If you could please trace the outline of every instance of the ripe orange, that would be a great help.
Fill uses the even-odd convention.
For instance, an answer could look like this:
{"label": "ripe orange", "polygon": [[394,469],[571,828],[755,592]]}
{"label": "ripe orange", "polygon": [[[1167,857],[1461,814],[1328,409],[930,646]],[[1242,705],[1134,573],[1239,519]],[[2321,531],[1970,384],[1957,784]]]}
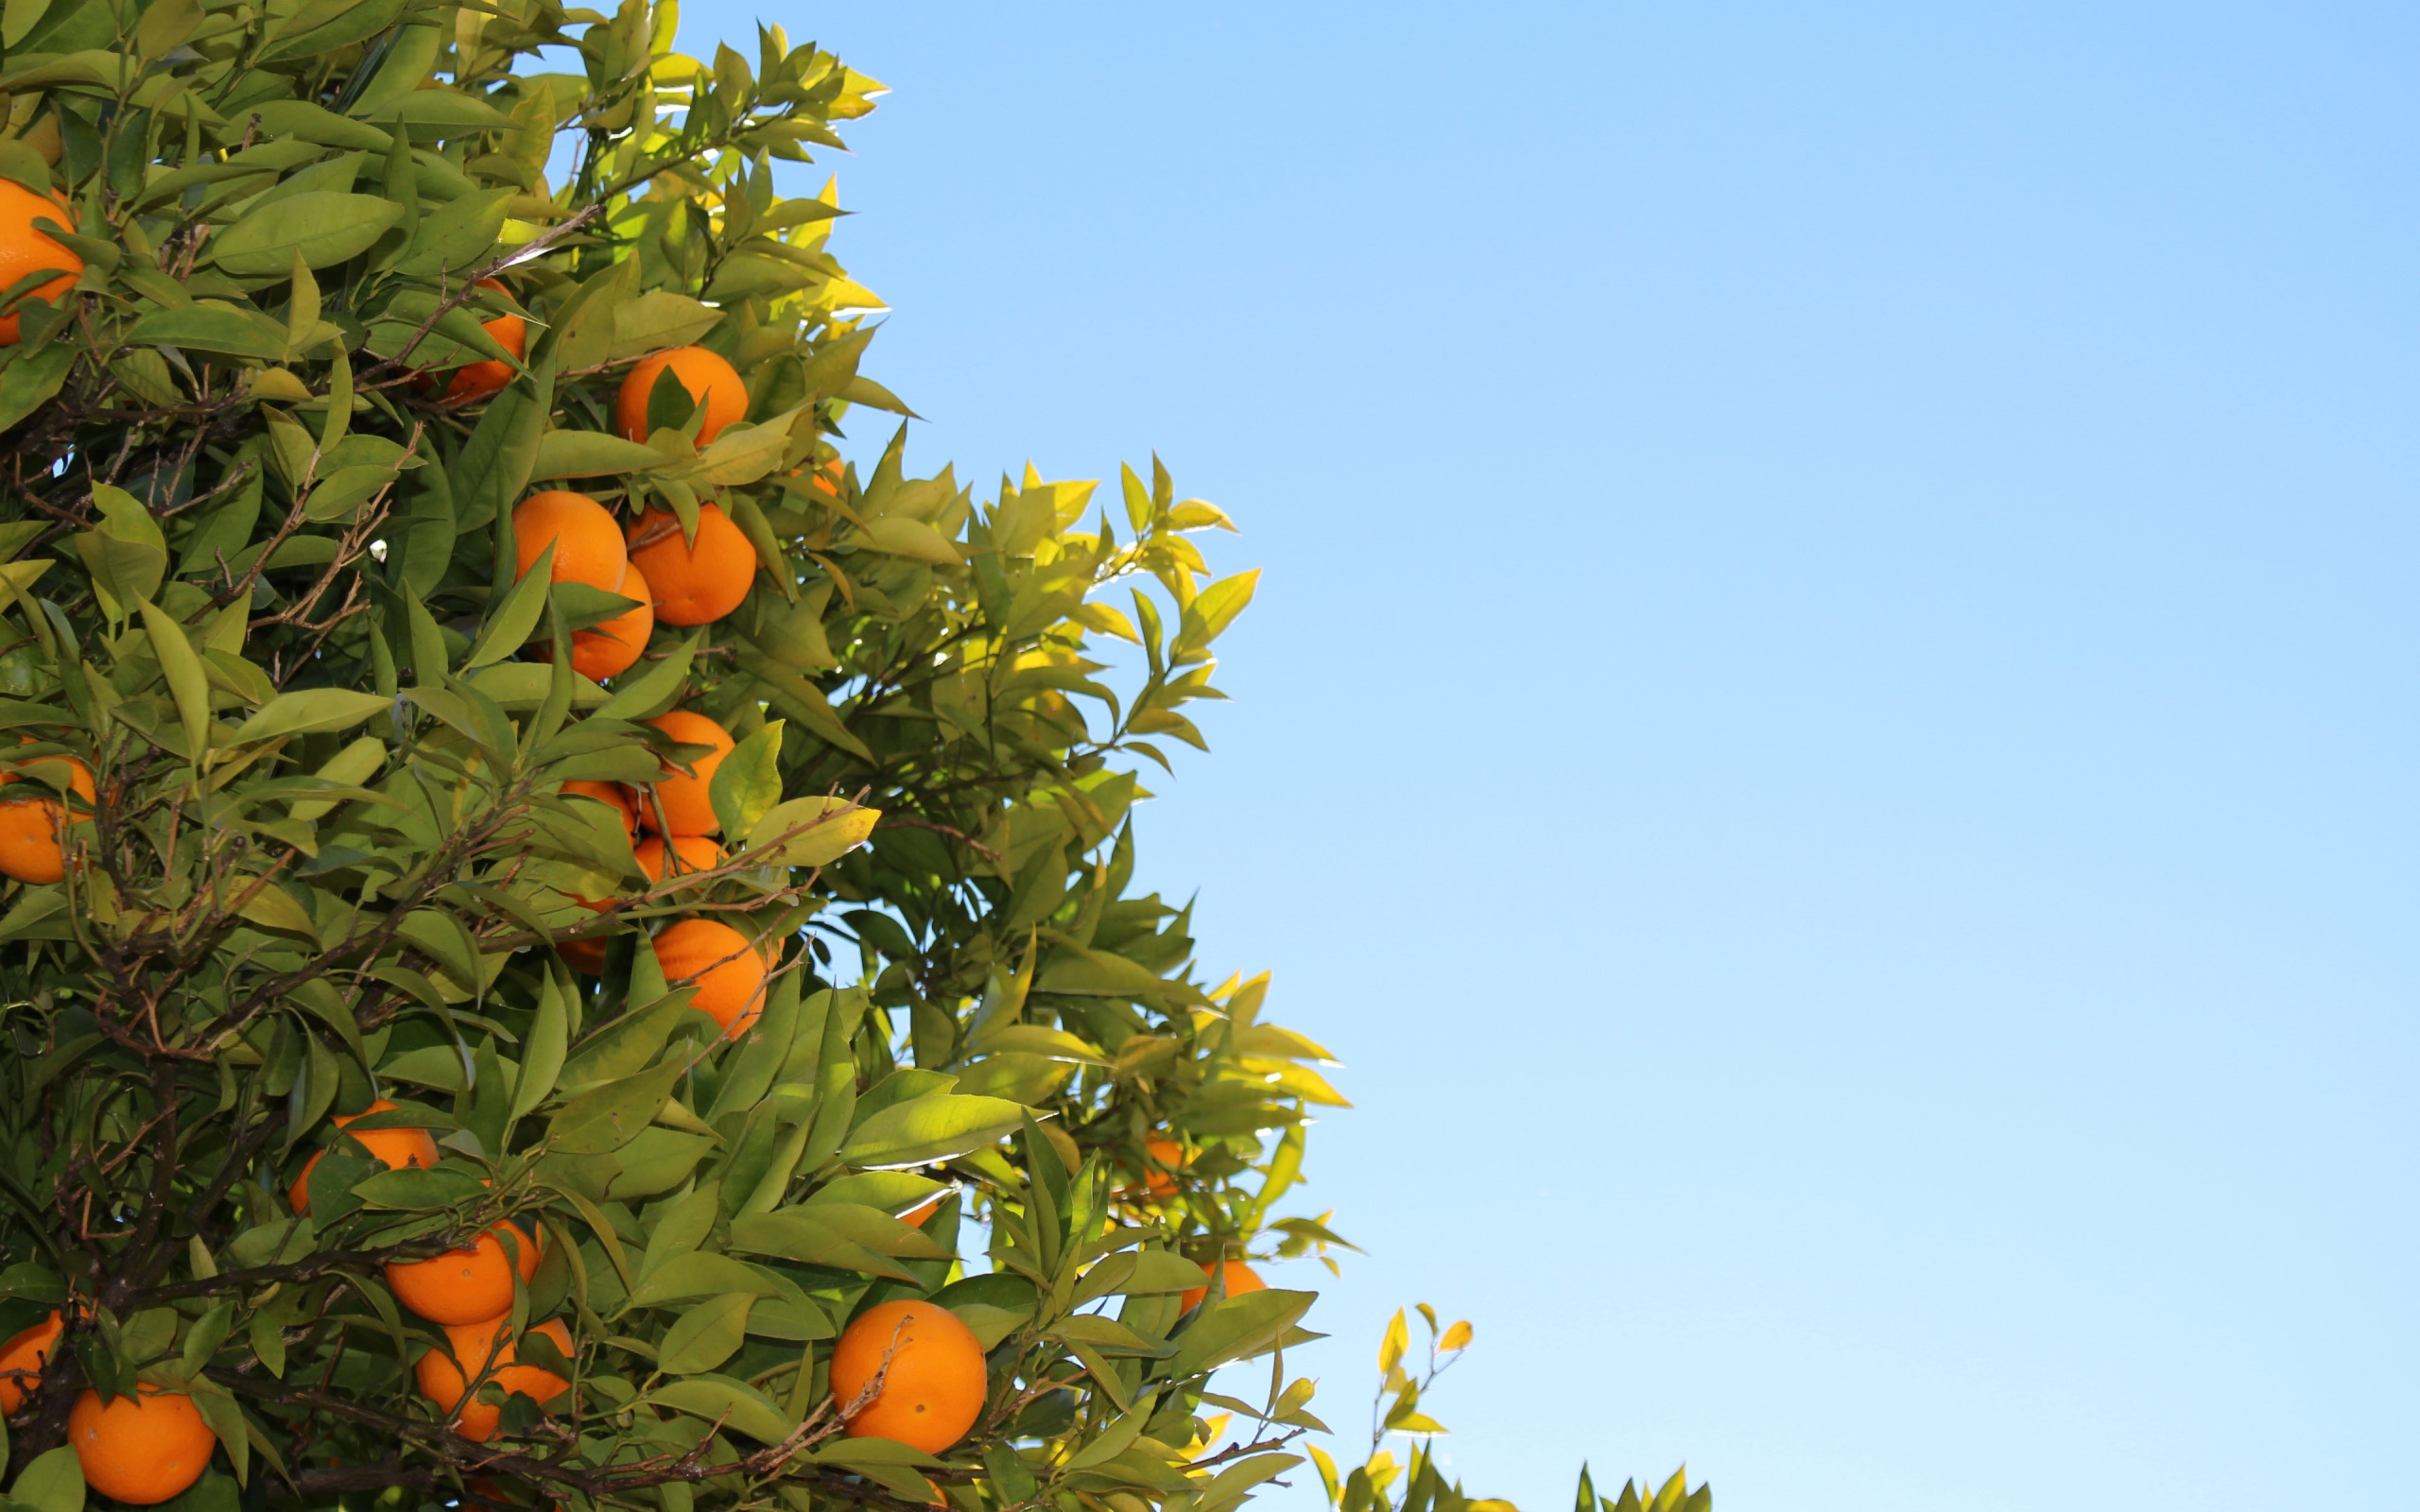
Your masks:
{"label": "ripe orange", "polygon": [[590,496],[566,490],[545,490],[528,496],[512,512],[517,562],[516,578],[527,575],[548,543],[556,545],[550,573],[553,581],[583,583],[609,592],[619,592],[629,557],[612,513]]}
{"label": "ripe orange", "polygon": [[[433,1348],[422,1356],[414,1369],[421,1393],[442,1412],[460,1411],[453,1428],[463,1437],[482,1443],[493,1437],[499,1425],[501,1407],[467,1398],[471,1382],[485,1372],[509,1395],[519,1392],[543,1404],[568,1389],[570,1382],[543,1366],[514,1364],[517,1341],[499,1338],[509,1318],[502,1315],[464,1325],[447,1326],[445,1332],[452,1353]],[[527,1332],[545,1335],[567,1360],[573,1355],[573,1340],[565,1324],[557,1318],[530,1326]]]}
{"label": "ripe orange", "polygon": [[923,1301],[892,1301],[868,1310],[848,1325],[835,1349],[829,1373],[834,1396],[847,1418],[847,1435],[895,1439],[927,1453],[940,1453],[959,1440],[980,1416],[987,1393],[987,1367],[981,1345],[970,1329],[946,1309]]}
{"label": "ripe orange", "polygon": [[715,771],[735,744],[730,734],[709,718],[693,711],[675,710],[645,722],[681,744],[712,747],[710,753],[694,761],[694,775],[683,775],[666,763],[664,775],[652,786],[652,799],[643,797],[637,805],[641,825],[649,832],[686,835],[712,834],[720,827],[711,801],[710,785]]}
{"label": "ripe orange", "polygon": [[[391,1170],[410,1167],[431,1169],[439,1162],[440,1151],[431,1134],[425,1128],[393,1128],[369,1130],[348,1136]],[[308,1187],[311,1172],[324,1152],[314,1152],[292,1186],[289,1195],[294,1211],[299,1215],[309,1214]],[[337,1116],[333,1122],[340,1129],[372,1113],[390,1111],[397,1105],[384,1098],[373,1101],[361,1114]]]}
{"label": "ripe orange", "polygon": [[[1265,1289],[1267,1284],[1253,1268],[1241,1261],[1224,1260],[1219,1262],[1217,1273],[1208,1265],[1202,1266],[1205,1276],[1223,1273],[1226,1295],[1232,1297]],[[1181,1294],[1182,1309],[1186,1312],[1193,1311],[1206,1297],[1209,1289],[1206,1285],[1189,1289]]]}
{"label": "ripe orange", "polygon": [[810,487],[832,497],[838,498],[845,476],[845,464],[841,458],[835,455],[815,466],[808,473],[807,482]]}
{"label": "ripe orange", "polygon": [[667,511],[651,508],[627,527],[626,541],[631,560],[641,567],[653,590],[655,618],[667,625],[691,626],[712,623],[730,613],[746,598],[760,562],[753,546],[717,505],[702,504],[694,546],[685,538],[678,518]]}
{"label": "ripe orange", "polygon": [[727,1038],[738,1038],[762,1013],[767,970],[762,954],[748,938],[730,926],[711,919],[692,919],[678,921],[656,936],[652,944],[667,983],[676,987],[694,980],[696,988],[692,1004],[721,1024]]}
{"label": "ripe orange", "polygon": [[[492,359],[473,363],[457,369],[444,396],[446,403],[460,404],[487,398],[502,390],[514,376],[514,369],[505,362]],[[509,313],[482,322],[482,328],[517,359],[527,355],[527,322],[521,315]],[[479,286],[502,293],[510,293],[497,280],[482,280]]]}
{"label": "ripe orange", "polygon": [[629,563],[616,593],[638,601],[635,607],[612,619],[573,633],[572,664],[579,675],[597,682],[617,675],[633,665],[645,650],[653,630],[655,615],[650,586],[638,562]]}
{"label": "ripe orange", "polygon": [[1178,1185],[1174,1172],[1184,1164],[1183,1145],[1173,1139],[1156,1138],[1146,1141],[1145,1151],[1152,1165],[1146,1172],[1144,1187],[1147,1194],[1152,1196],[1164,1196],[1175,1193]]}
{"label": "ripe orange", "polygon": [[628,372],[616,398],[616,422],[621,433],[631,440],[644,442],[648,437],[648,415],[650,396],[659,374],[668,367],[703,415],[695,441],[700,448],[712,442],[722,430],[744,416],[749,397],[739,374],[723,357],[702,347],[687,346],[658,352],[642,359]]}
{"label": "ripe orange", "polygon": [[[709,869],[722,864],[726,858],[721,849],[711,837],[703,835],[677,835],[672,838],[671,850],[679,864],[675,875]],[[637,846],[635,853],[640,868],[651,883],[661,883],[666,875],[665,842],[662,837],[651,837]]]}
{"label": "ripe orange", "polygon": [[[25,276],[47,268],[62,269],[61,275],[36,287],[26,299],[54,301],[74,287],[84,266],[81,257],[33,226],[35,218],[47,218],[71,232],[79,229],[67,200],[56,195],[43,196],[12,181],[0,180],[0,289],[5,289]],[[13,345],[20,340],[20,312],[14,309],[0,318],[0,345]]]}
{"label": "ripe orange", "polygon": [[[43,778],[56,778],[64,766],[71,790],[91,805],[96,793],[89,768],[74,756],[48,756],[0,768],[0,785],[17,783],[25,773],[27,796],[0,799],[0,873],[23,882],[38,884],[59,883],[64,876],[63,829],[70,822],[83,822],[83,816],[73,813]],[[21,737],[21,744],[30,743],[30,737]]]}
{"label": "ripe orange", "polygon": [[62,1331],[61,1314],[54,1309],[44,1320],[18,1332],[0,1347],[0,1417],[14,1416],[26,1398],[40,1384],[40,1371],[46,1364],[48,1352]]}
{"label": "ripe orange", "polygon": [[[389,1263],[385,1269],[386,1280],[397,1301],[419,1316],[445,1325],[463,1325],[501,1317],[512,1305],[515,1274],[525,1285],[534,1274],[540,1258],[537,1245],[516,1225],[508,1221],[480,1235],[474,1246],[446,1252],[425,1260]],[[500,1235],[512,1242],[515,1250],[510,1258]]]}
{"label": "ripe orange", "polygon": [[938,1212],[942,1202],[953,1194],[946,1190],[935,1194],[907,1212],[899,1215],[899,1221],[913,1227],[921,1227]]}
{"label": "ripe orange", "polygon": [[104,1404],[96,1391],[85,1390],[74,1404],[69,1415],[69,1438],[88,1486],[114,1500],[136,1505],[152,1505],[178,1496],[200,1479],[218,1442],[187,1394],[145,1387],[135,1396],[119,1396]]}
{"label": "ripe orange", "polygon": [[574,780],[563,782],[561,790],[563,795],[586,798],[604,804],[616,811],[628,834],[634,839],[637,833],[637,818],[635,809],[630,795],[620,784],[588,780]]}

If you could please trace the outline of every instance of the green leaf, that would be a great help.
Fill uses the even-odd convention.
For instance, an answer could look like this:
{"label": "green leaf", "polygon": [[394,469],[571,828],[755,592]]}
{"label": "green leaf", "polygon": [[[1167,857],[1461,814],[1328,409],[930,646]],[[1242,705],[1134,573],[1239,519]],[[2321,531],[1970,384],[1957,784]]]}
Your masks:
{"label": "green leaf", "polygon": [[650,718],[668,710],[679,700],[689,678],[693,656],[702,637],[702,630],[685,639],[639,677],[616,688],[605,703],[596,710],[594,717],[631,720]]}
{"label": "green leaf", "polygon": [[950,1159],[988,1147],[1022,1125],[1027,1110],[1019,1104],[995,1098],[943,1094],[918,1097],[874,1113],[852,1131],[839,1153],[848,1163],[860,1167],[913,1166]]}
{"label": "green leaf", "polygon": [[182,309],[151,311],[139,318],[125,332],[129,343],[165,346],[271,360],[283,358],[287,346],[287,332],[282,324],[257,312],[223,307],[195,305]]}
{"label": "green leaf", "polygon": [[379,1171],[357,1183],[353,1190],[364,1207],[406,1211],[436,1211],[477,1202],[484,1195],[485,1188],[477,1178],[458,1170],[406,1168]]}
{"label": "green leaf", "polygon": [[557,543],[551,541],[486,618],[464,663],[467,671],[498,662],[519,650],[528,640],[545,608],[547,594],[552,583],[552,561]]}
{"label": "green leaf", "polygon": [[182,627],[169,615],[147,599],[138,605],[181,716],[188,754],[198,763],[206,749],[209,726],[209,685],[201,664]]}
{"label": "green leaf", "polygon": [[538,1107],[551,1091],[565,1059],[569,1014],[560,987],[551,972],[541,982],[538,1008],[524,1045],[521,1068],[515,1083],[510,1117],[516,1121]]}
{"label": "green leaf", "polygon": [[718,765],[709,783],[711,804],[725,835],[748,833],[779,799],[783,785],[778,763],[785,722],[774,719],[735,746]]}
{"label": "green leaf", "polygon": [[166,571],[167,558],[160,526],[141,502],[116,487],[102,485],[94,490],[95,502],[102,517],[97,528],[73,537],[107,611],[114,621],[132,613],[135,603],[155,596]]}
{"label": "green leaf", "polygon": [[1317,1298],[1317,1293],[1270,1289],[1227,1298],[1200,1310],[1178,1340],[1179,1350],[1167,1368],[1171,1379],[1181,1379],[1272,1349]]}
{"label": "green leaf", "polygon": [[[402,207],[379,196],[310,190],[269,203],[232,226],[205,245],[205,255],[223,270],[237,277],[271,278],[285,275],[296,254],[314,269],[342,262],[368,249],[402,214]],[[266,355],[279,355],[283,350],[282,332],[279,349]]]}
{"label": "green leaf", "polygon": [[[746,828],[750,856],[767,865],[821,867],[829,864],[869,838],[881,814],[836,797],[812,797],[781,801]],[[739,833],[726,819],[725,833]]]}
{"label": "green leaf", "polygon": [[691,1308],[666,1331],[659,1349],[658,1367],[670,1374],[692,1375],[714,1370],[729,1359],[744,1340],[749,1314],[756,1299],[752,1294],[743,1292],[724,1295]]}
{"label": "green leaf", "polygon": [[86,1485],[78,1456],[72,1446],[54,1449],[33,1459],[19,1475],[9,1493],[10,1499],[38,1512],[80,1512],[86,1499]]}
{"label": "green leaf", "polygon": [[37,409],[51,401],[62,387],[73,367],[79,349],[63,340],[25,354],[0,370],[0,429],[12,429]]}
{"label": "green leaf", "polygon": [[338,114],[308,100],[287,98],[265,100],[249,108],[251,112],[259,114],[262,137],[288,137],[321,146],[384,154],[389,151],[393,143],[386,131]]}
{"label": "green leaf", "polygon": [[639,356],[661,350],[691,344],[713,330],[724,318],[721,310],[686,296],[659,289],[615,304],[613,310],[613,340],[607,355],[610,360]]}
{"label": "green leaf", "polygon": [[640,1400],[671,1408],[711,1422],[720,1420],[731,1428],[767,1444],[780,1443],[796,1425],[769,1399],[741,1382],[719,1376],[703,1375],[667,1383]]}
{"label": "green leaf", "polygon": [[693,1250],[674,1256],[646,1275],[630,1298],[632,1306],[648,1306],[693,1297],[745,1293],[753,1296],[776,1296],[782,1289],[782,1283],[732,1256],[705,1251]]}
{"label": "green leaf", "polygon": [[334,688],[319,688],[281,694],[253,713],[233,732],[230,743],[236,746],[257,744],[284,737],[340,731],[392,707],[392,700],[381,695]]}
{"label": "green leaf", "polygon": [[685,1057],[676,1054],[648,1071],[592,1088],[572,1099],[551,1121],[547,1140],[553,1149],[569,1154],[602,1154],[620,1149],[648,1125],[688,1067]]}
{"label": "green leaf", "polygon": [[626,473],[659,470],[670,465],[674,459],[647,446],[600,431],[558,430],[545,433],[540,439],[531,474],[532,479]]}
{"label": "green leaf", "polygon": [[433,278],[452,273],[458,287],[460,273],[490,261],[510,201],[519,191],[502,187],[461,196],[424,217],[414,230],[411,244],[396,269],[407,277]]}

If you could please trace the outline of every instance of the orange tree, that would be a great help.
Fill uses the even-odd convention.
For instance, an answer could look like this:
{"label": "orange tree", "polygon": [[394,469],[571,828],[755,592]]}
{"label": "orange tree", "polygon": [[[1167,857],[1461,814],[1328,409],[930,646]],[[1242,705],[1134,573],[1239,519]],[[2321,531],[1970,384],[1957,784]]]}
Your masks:
{"label": "orange tree", "polygon": [[[1028,474],[979,501],[950,474],[908,476],[897,438],[862,472],[837,459],[842,423],[905,405],[859,369],[876,301],[827,252],[837,197],[786,197],[774,178],[870,107],[873,82],[772,27],[704,62],[674,52],[670,0],[603,14],[545,0],[7,0],[0,34],[0,1397],[10,1504],[56,1512],[84,1504],[656,1507],[1230,1508],[1296,1464],[1311,1388],[1281,1366],[1312,1297],[1227,1262],[1321,1249],[1334,1235],[1273,1210],[1298,1177],[1323,1051],[1261,1016],[1267,982],[1198,971],[1184,910],[1133,889],[1132,805],[1210,686],[1213,643],[1252,596],[1251,575],[1213,580],[1189,536],[1226,517],[1130,470],[1113,497]],[[1391,1463],[1336,1478],[1353,1510],[1397,1503]],[[1267,1359],[1269,1387],[1247,1400],[1212,1388],[1219,1366]],[[1418,1455],[1402,1503],[1461,1504]],[[1139,648],[1134,677],[1105,681],[1104,640]]]}

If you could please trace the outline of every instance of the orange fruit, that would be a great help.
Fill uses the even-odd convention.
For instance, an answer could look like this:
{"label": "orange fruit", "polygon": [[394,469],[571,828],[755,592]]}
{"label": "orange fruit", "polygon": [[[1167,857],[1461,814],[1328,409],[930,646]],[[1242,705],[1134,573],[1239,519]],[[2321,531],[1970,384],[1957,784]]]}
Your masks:
{"label": "orange fruit", "polygon": [[[74,215],[63,197],[40,195],[13,181],[0,180],[0,290],[8,287],[25,276],[47,268],[62,269],[61,275],[36,287],[24,301],[54,301],[74,287],[85,265],[80,256],[33,226],[35,218],[47,218],[71,232],[78,229]],[[20,313],[14,309],[0,318],[0,345],[13,345],[20,340]]]}
{"label": "orange fruit", "polygon": [[555,582],[577,582],[617,593],[624,579],[629,557],[613,515],[593,497],[566,490],[545,490],[528,496],[513,512],[518,577],[527,575],[549,542],[556,546],[550,576]]}
{"label": "orange fruit", "polygon": [[[515,1364],[516,1341],[499,1339],[508,1318],[503,1315],[444,1329],[451,1350],[430,1349],[415,1365],[415,1377],[422,1394],[444,1413],[459,1412],[453,1428],[463,1437],[482,1443],[495,1436],[502,1408],[469,1397],[470,1383],[485,1372],[509,1395],[519,1392],[543,1404],[568,1389],[571,1383],[546,1367]],[[558,1318],[533,1325],[526,1332],[546,1336],[568,1361],[575,1348],[568,1328]]]}
{"label": "orange fruit", "polygon": [[943,1201],[952,1193],[945,1191],[935,1194],[907,1212],[899,1215],[899,1221],[913,1227],[921,1227],[937,1213]]}
{"label": "orange fruit", "polygon": [[119,1502],[139,1505],[157,1504],[181,1494],[201,1477],[218,1442],[188,1395],[144,1386],[133,1396],[119,1396],[104,1404],[96,1391],[83,1391],[69,1415],[69,1438],[89,1487]]}
{"label": "orange fruit", "polygon": [[[517,1225],[507,1221],[480,1235],[472,1247],[449,1251],[425,1260],[389,1263],[385,1269],[386,1280],[397,1301],[419,1316],[444,1325],[463,1325],[499,1318],[511,1308],[516,1272],[525,1286],[535,1271],[539,1259],[538,1246]],[[513,1242],[513,1253],[510,1257],[500,1235]]]}
{"label": "orange fruit", "polygon": [[627,834],[635,839],[637,833],[637,818],[635,809],[630,795],[620,784],[590,780],[575,780],[562,782],[561,791],[563,795],[586,798],[604,804],[617,812]]}
{"label": "orange fruit", "polygon": [[645,722],[681,744],[712,747],[711,752],[693,763],[694,775],[683,775],[667,763],[664,766],[665,775],[652,785],[652,799],[643,797],[638,805],[640,824],[650,833],[669,833],[675,835],[711,835],[720,827],[711,801],[710,785],[715,771],[735,744],[729,733],[712,720],[693,711],[675,710]]}
{"label": "orange fruit", "polygon": [[[54,768],[42,775],[56,778],[58,767],[64,766],[71,790],[89,804],[95,800],[95,788],[88,766],[74,756],[39,757],[10,767],[0,767],[0,785],[17,783],[25,772],[28,796],[0,799],[0,873],[23,882],[38,884],[59,883],[64,876],[63,828],[70,822],[82,822],[41,778],[33,775],[40,768]],[[21,744],[30,743],[30,737],[21,737]]]}
{"label": "orange fruit", "polygon": [[982,1348],[973,1332],[948,1310],[928,1302],[902,1300],[885,1303],[866,1311],[848,1326],[835,1349],[829,1372],[834,1397],[847,1419],[848,1435],[889,1437],[928,1453],[939,1453],[959,1441],[975,1423],[987,1398],[987,1366]]}
{"label": "orange fruit", "polygon": [[[1240,1261],[1223,1260],[1219,1263],[1217,1272],[1209,1265],[1202,1266],[1205,1276],[1222,1273],[1227,1296],[1232,1297],[1266,1289],[1267,1283],[1246,1263]],[[1182,1311],[1189,1312],[1201,1304],[1210,1289],[1206,1285],[1189,1289],[1181,1294]]]}
{"label": "orange fruit", "polygon": [[711,919],[690,919],[678,921],[654,937],[654,950],[667,983],[676,987],[695,981],[693,1005],[721,1023],[727,1038],[738,1038],[762,1013],[767,970],[762,954],[748,938],[730,926]]}
{"label": "orange fruit", "polygon": [[[348,1136],[390,1169],[415,1168],[431,1169],[439,1162],[440,1152],[432,1135],[425,1128],[390,1128],[369,1130]],[[308,1187],[311,1172],[324,1152],[314,1152],[290,1189],[290,1202],[297,1215],[309,1214]],[[370,1114],[393,1110],[397,1105],[381,1097],[358,1114],[337,1116],[334,1122],[338,1130]]]}
{"label": "orange fruit", "polygon": [[626,376],[616,398],[616,420],[619,430],[630,440],[644,442],[647,438],[648,404],[658,375],[668,368],[703,414],[695,441],[700,448],[712,442],[722,430],[744,416],[749,399],[743,380],[727,360],[705,348],[689,346],[656,352],[637,362]]}
{"label": "orange fruit", "polygon": [[1174,1172],[1184,1164],[1183,1145],[1173,1139],[1156,1138],[1146,1141],[1145,1149],[1151,1164],[1146,1171],[1144,1189],[1150,1196],[1164,1196],[1175,1193],[1178,1185]]}
{"label": "orange fruit", "polygon": [[845,464],[841,458],[835,455],[815,466],[807,474],[807,483],[812,489],[837,499],[845,477]]}
{"label": "orange fruit", "polygon": [[13,1416],[28,1395],[40,1385],[40,1372],[63,1327],[60,1314],[54,1309],[44,1320],[18,1332],[0,1347],[0,1417]]}
{"label": "orange fruit", "polygon": [[626,543],[631,560],[641,567],[653,591],[655,618],[667,625],[691,626],[712,623],[730,613],[746,598],[760,562],[753,546],[717,505],[701,505],[695,543],[688,542],[676,515],[651,507],[626,528]]}
{"label": "orange fruit", "polygon": [[[672,837],[671,850],[679,864],[678,874],[704,870],[721,865],[726,858],[720,847],[706,835],[677,835]],[[661,883],[666,875],[665,842],[662,837],[651,837],[637,846],[635,853],[640,868],[651,883]]]}
{"label": "orange fruit", "polygon": [[615,617],[572,634],[572,662],[575,671],[596,682],[616,676],[634,664],[644,651],[653,631],[655,615],[650,586],[638,562],[629,563],[620,585],[614,593],[638,601],[635,607]]}
{"label": "orange fruit", "polygon": [[[456,370],[443,398],[449,403],[461,404],[490,397],[505,388],[516,372],[512,366],[499,360],[490,359],[469,364]],[[527,355],[527,321],[521,315],[509,313],[482,322],[482,328],[517,359]],[[482,280],[479,286],[502,293],[510,293],[498,281]]]}

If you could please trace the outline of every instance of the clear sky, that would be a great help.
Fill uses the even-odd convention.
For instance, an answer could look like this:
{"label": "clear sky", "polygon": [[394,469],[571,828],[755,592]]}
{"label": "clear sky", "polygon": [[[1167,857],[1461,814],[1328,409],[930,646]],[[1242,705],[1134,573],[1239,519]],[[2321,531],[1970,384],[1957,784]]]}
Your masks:
{"label": "clear sky", "polygon": [[767,11],[773,0],[692,3],[683,37],[697,51],[766,13],[894,87],[840,159],[843,259],[897,309],[868,367],[922,410],[913,460],[1105,478],[1151,454],[1244,524],[1214,561],[1267,569],[1259,602],[1226,640],[1212,743],[1143,814],[1146,875],[1199,904],[1206,964],[1277,971],[1270,1014],[1333,1045],[1356,1108],[1319,1126],[1308,1194],[1366,1248],[1314,1315],[1331,1420],[1360,1418],[1385,1315],[1418,1298],[1476,1322],[1478,1345],[1434,1403],[1469,1488],[1560,1508],[1583,1456],[1604,1480],[1691,1464],[1731,1511],[2411,1506],[2418,1274],[2414,632],[2420,12],[2406,5],[1099,5],[870,4]]}

